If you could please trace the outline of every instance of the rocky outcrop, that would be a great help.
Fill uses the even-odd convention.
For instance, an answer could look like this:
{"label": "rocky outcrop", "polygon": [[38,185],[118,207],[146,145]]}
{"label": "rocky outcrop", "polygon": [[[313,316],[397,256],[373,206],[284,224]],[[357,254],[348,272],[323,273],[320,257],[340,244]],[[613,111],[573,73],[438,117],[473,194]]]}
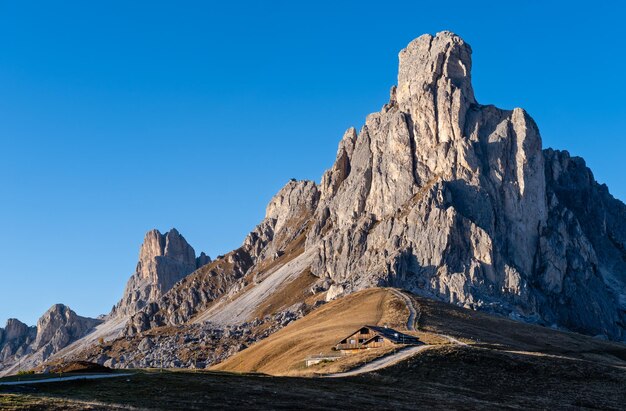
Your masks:
{"label": "rocky outcrop", "polygon": [[17,371],[16,367],[22,366],[23,369],[30,369],[44,361],[57,352],[91,332],[102,321],[95,319],[79,316],[68,307],[61,304],[55,304],[39,319],[36,327],[30,327],[15,319],[9,319],[5,328],[0,328],[0,375]]}
{"label": "rocky outcrop", "polygon": [[135,272],[128,281],[123,297],[113,309],[112,316],[129,316],[142,309],[152,302],[156,301],[169,290],[179,281],[197,269],[209,263],[211,260],[206,254],[202,253],[196,258],[195,251],[175,228],[163,234],[156,229],[150,231],[146,234],[140,250],[139,259]]}
{"label": "rocky outcrop", "polygon": [[[331,292],[348,292],[374,285],[393,285],[465,306],[504,314],[526,320],[619,339],[625,338],[623,298],[626,271],[623,264],[624,205],[611,197],[606,189],[597,185],[583,164],[555,151],[542,152],[539,130],[532,119],[522,109],[504,110],[476,103],[471,83],[471,49],[461,38],[447,31],[434,36],[426,35],[414,40],[400,54],[398,85],[392,89],[390,100],[379,113],[371,114],[358,135],[350,128],[340,143],[336,163],[323,177],[321,200],[306,247],[318,249],[311,272],[334,283]],[[597,229],[610,223],[614,225],[606,232]]]}
{"label": "rocky outcrop", "polygon": [[18,358],[23,356],[29,352],[29,347],[36,336],[36,327],[30,327],[16,319],[8,319],[5,328],[0,328],[0,361],[5,366],[13,362]]}
{"label": "rocky outcrop", "polygon": [[[323,176],[320,183],[291,181],[270,201],[264,221],[245,239],[243,246],[177,284],[167,294],[133,318],[133,333],[161,324],[182,324],[207,308],[218,298],[260,303],[252,299],[237,300],[234,296],[247,291],[281,264],[288,269],[283,256],[306,255],[311,272],[320,279],[310,290],[327,290],[326,300],[370,286],[394,286],[470,308],[484,310],[522,320],[617,339],[626,339],[626,224],[624,204],[610,196],[606,187],[597,184],[581,159],[571,158],[565,152],[543,150],[538,126],[523,109],[504,110],[476,102],[471,80],[471,47],[452,32],[420,36],[400,52],[398,80],[381,112],[370,114],[359,132],[350,127],[341,139],[334,165]],[[289,273],[281,272],[282,278],[293,278]],[[302,260],[292,268],[301,270]]]}
{"label": "rocky outcrop", "polygon": [[304,248],[304,241],[319,200],[319,190],[314,182],[292,180],[271,200],[267,208],[265,218],[246,238],[242,246],[196,271],[182,280],[159,300],[149,304],[143,309],[132,316],[124,333],[133,335],[158,326],[183,324],[210,306],[216,299],[228,295],[232,296],[253,283],[261,281],[266,272],[284,264],[301,254]]}
{"label": "rocky outcrop", "polygon": [[56,304],[49,309],[38,321],[37,326],[37,334],[35,340],[32,345],[32,350],[40,352],[43,360],[47,359],[50,355],[59,351],[71,343],[86,335],[103,321],[100,320],[79,316],[67,306],[60,304]]}

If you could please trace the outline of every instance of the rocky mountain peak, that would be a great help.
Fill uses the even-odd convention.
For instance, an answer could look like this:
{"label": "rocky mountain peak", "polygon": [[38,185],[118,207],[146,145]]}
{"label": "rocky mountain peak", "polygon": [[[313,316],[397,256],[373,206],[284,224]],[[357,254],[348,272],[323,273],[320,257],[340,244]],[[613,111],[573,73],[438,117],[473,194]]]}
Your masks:
{"label": "rocky mountain peak", "polygon": [[94,327],[103,321],[80,316],[68,307],[62,304],[55,304],[38,319],[37,326],[37,336],[31,348],[35,351],[40,351],[40,354],[44,360],[54,353],[65,347],[72,342],[80,338],[90,332]]}
{"label": "rocky mountain peak", "polygon": [[0,345],[4,343],[5,344],[10,342],[19,341],[26,339],[31,333],[31,327],[20,321],[14,318],[8,319],[4,329],[0,328]]}
{"label": "rocky mountain peak", "polygon": [[476,103],[471,82],[471,47],[458,36],[450,32],[444,31],[434,36],[426,34],[414,40],[399,53],[398,85],[395,91],[395,99],[401,111],[412,115],[418,128],[416,131],[422,136],[436,142],[450,141],[463,135],[465,114],[470,105]]}
{"label": "rocky mountain peak", "polygon": [[175,230],[163,235],[155,230],[148,233],[137,268],[117,309],[120,313],[133,314],[126,331],[133,333],[164,324],[179,325],[193,318],[229,323],[251,320],[257,307],[281,289],[276,286],[304,274],[316,276],[311,293],[326,292],[326,300],[372,286],[393,286],[469,308],[483,310],[521,320],[622,340],[626,339],[626,207],[595,182],[582,160],[569,157],[566,153],[542,149],[541,133],[532,118],[522,109],[505,110],[476,102],[471,82],[471,47],[452,32],[418,37],[399,53],[398,85],[392,87],[390,100],[380,111],[367,116],[361,129],[349,128],[339,143],[335,163],[324,173],[319,186],[309,181],[290,181],[270,200],[264,220],[247,236],[242,246],[172,286],[208,258],[194,258],[193,250]]}
{"label": "rocky mountain peak", "polygon": [[370,114],[358,134],[350,128],[340,142],[334,166],[325,173],[320,186],[321,198],[311,232],[307,238],[307,249],[317,250],[311,269],[314,274],[335,284],[331,289],[347,292],[374,285],[393,285],[469,307],[503,313],[522,319],[624,339],[624,288],[622,235],[624,222],[614,224],[609,239],[599,235],[591,227],[602,227],[623,205],[599,189],[577,161],[566,161],[550,152],[543,153],[539,128],[523,109],[506,110],[476,103],[471,82],[471,47],[450,31],[418,37],[399,53],[398,85],[392,88],[390,102],[379,112]]}
{"label": "rocky mountain peak", "polygon": [[148,231],[140,248],[139,259],[135,272],[129,280],[123,298],[112,311],[119,315],[131,315],[143,307],[148,303],[156,300],[170,289],[177,282],[192,272],[211,261],[209,257],[202,252],[197,259],[193,248],[177,230],[174,228],[164,234],[155,229]]}
{"label": "rocky mountain peak", "polygon": [[142,273],[144,277],[155,283],[159,283],[164,279],[154,278],[150,276],[158,273],[150,269],[150,265],[158,258],[163,257],[176,261],[184,265],[195,265],[195,251],[187,242],[183,236],[174,228],[173,228],[164,234],[161,234],[158,230],[154,229],[146,233],[143,244],[140,249],[139,259],[137,271]]}

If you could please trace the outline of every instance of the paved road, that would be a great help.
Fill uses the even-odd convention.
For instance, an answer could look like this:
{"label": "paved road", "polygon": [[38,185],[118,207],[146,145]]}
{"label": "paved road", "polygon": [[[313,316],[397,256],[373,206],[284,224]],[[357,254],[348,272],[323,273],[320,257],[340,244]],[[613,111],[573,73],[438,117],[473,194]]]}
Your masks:
{"label": "paved road", "polygon": [[419,346],[409,346],[399,351],[394,354],[388,355],[365,364],[349,371],[333,374],[326,376],[332,378],[353,376],[374,371],[394,365],[415,355],[421,351],[432,346],[430,345],[421,345]]}
{"label": "paved road", "polygon": [[4,382],[0,382],[0,386],[19,385],[25,385],[42,383],[59,382],[69,381],[76,380],[87,380],[100,379],[120,377],[133,375],[129,373],[124,373],[122,374],[99,374],[83,375],[51,378],[35,380],[17,381]]}

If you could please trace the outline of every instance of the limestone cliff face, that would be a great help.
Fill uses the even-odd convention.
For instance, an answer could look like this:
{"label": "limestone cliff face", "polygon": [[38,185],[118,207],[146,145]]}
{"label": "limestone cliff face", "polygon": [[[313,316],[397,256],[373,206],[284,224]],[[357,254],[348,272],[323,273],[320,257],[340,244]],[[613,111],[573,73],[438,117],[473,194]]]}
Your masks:
{"label": "limestone cliff face", "polygon": [[267,208],[265,218],[246,238],[241,247],[215,260],[183,279],[157,301],[152,302],[132,316],[124,332],[131,335],[160,325],[178,325],[189,321],[208,307],[218,298],[234,294],[259,279],[269,267],[284,264],[303,252],[305,237],[309,230],[319,199],[319,191],[317,185],[310,181],[290,181],[270,202]]}
{"label": "limestone cliff face", "polygon": [[[307,239],[307,247],[319,250],[312,268],[313,274],[331,279],[337,289],[347,292],[374,285],[393,285],[469,307],[497,312],[532,321],[620,339],[625,337],[624,289],[626,272],[624,265],[624,205],[598,186],[580,160],[555,151],[542,152],[540,133],[533,120],[522,109],[504,110],[476,103],[471,83],[471,49],[460,37],[448,32],[419,37],[400,52],[398,86],[392,89],[390,101],[379,113],[371,114],[358,135],[351,128],[340,142],[336,164],[323,177],[314,228]],[[614,224],[604,233],[596,227],[608,227],[607,221]]]}
{"label": "limestone cliff face", "polygon": [[0,328],[0,362],[6,364],[14,361],[15,358],[25,355],[28,351],[28,347],[32,342],[36,336],[36,327],[30,327],[16,319],[8,319],[5,328]]}
{"label": "limestone cliff face", "polygon": [[6,372],[10,373],[19,371],[15,368],[21,364],[25,369],[29,369],[41,363],[60,350],[91,332],[102,321],[95,319],[79,316],[68,307],[61,304],[55,304],[39,319],[36,327],[31,327],[14,319],[9,319],[5,328],[0,328],[0,375]]}
{"label": "limestone cliff face", "polygon": [[[350,127],[341,139],[334,165],[323,176],[320,183],[290,181],[270,202],[265,218],[240,247],[175,285],[169,292],[133,317],[129,331],[136,332],[161,324],[180,324],[193,318],[217,299],[249,293],[247,298],[233,299],[231,304],[260,304],[261,292],[254,299],[252,289],[279,265],[299,271],[304,263],[319,280],[312,290],[327,290],[327,300],[370,286],[394,286],[464,306],[510,316],[516,319],[624,340],[626,336],[626,207],[595,181],[582,160],[559,151],[543,150],[538,126],[523,109],[505,110],[476,102],[471,81],[471,47],[452,32],[420,36],[399,53],[398,85],[392,88],[389,102],[377,113],[369,115],[360,131]],[[284,255],[301,260],[290,265]],[[283,278],[293,278],[282,271]]]}
{"label": "limestone cliff face", "polygon": [[[463,40],[451,33],[443,32],[435,36],[425,35],[412,42],[401,53],[397,88],[393,88],[390,101],[381,112],[370,115],[358,136],[350,129],[339,148],[338,161],[349,164],[347,173],[336,165],[324,176],[322,188],[323,201],[318,209],[315,229],[307,241],[307,246],[320,248],[313,268],[316,275],[329,277],[349,290],[356,287],[392,283],[441,295],[453,302],[482,305],[488,302],[477,294],[505,296],[523,293],[525,285],[521,280],[532,272],[540,231],[547,217],[540,135],[532,119],[521,109],[506,111],[476,103],[471,83],[471,49]],[[324,181],[335,181],[334,188],[325,186]],[[345,145],[354,146],[352,150],[345,150]]]}
{"label": "limestone cliff face", "polygon": [[62,304],[55,304],[38,320],[36,337],[32,345],[32,351],[40,351],[43,360],[47,359],[50,355],[58,351],[92,331],[92,330],[103,321],[78,315],[68,307]]}
{"label": "limestone cliff face", "polygon": [[129,316],[140,310],[150,303],[157,300],[179,281],[197,269],[211,261],[209,257],[203,253],[197,258],[193,249],[176,229],[172,229],[164,234],[155,229],[150,231],[146,234],[140,250],[138,263],[135,272],[128,281],[123,297],[113,309],[112,315],[119,316]]}

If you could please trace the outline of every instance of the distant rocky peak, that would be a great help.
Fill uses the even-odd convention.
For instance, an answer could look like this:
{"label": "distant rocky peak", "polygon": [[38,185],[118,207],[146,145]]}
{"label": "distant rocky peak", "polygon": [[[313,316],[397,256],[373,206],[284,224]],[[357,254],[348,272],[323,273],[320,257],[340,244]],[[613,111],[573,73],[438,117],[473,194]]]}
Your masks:
{"label": "distant rocky peak", "polygon": [[213,260],[208,255],[203,252],[201,252],[199,256],[196,259],[196,267],[199,268],[211,262]]}
{"label": "distant rocky peak", "polygon": [[72,342],[85,335],[103,321],[95,319],[80,316],[68,307],[62,304],[55,304],[41,316],[37,323],[37,335],[33,345],[33,350],[43,350],[43,359],[65,347]]}
{"label": "distant rocky peak", "polygon": [[197,258],[194,249],[176,229],[174,228],[163,234],[157,229],[149,230],[145,236],[139,252],[139,260],[135,272],[129,280],[124,295],[113,311],[118,314],[131,315],[143,307],[148,303],[154,301],[167,292],[176,283],[192,272],[211,261],[210,257],[203,253]]}
{"label": "distant rocky peak", "polygon": [[195,259],[195,252],[182,235],[174,228],[162,235],[159,230],[154,229],[147,232],[140,250],[139,263],[146,261],[150,261],[157,257],[161,257],[165,256],[172,259],[185,263]]}
{"label": "distant rocky peak", "polygon": [[0,328],[0,346],[4,343],[25,339],[28,335],[33,333],[31,331],[33,327],[30,327],[24,323],[15,318],[11,318],[7,320],[6,325],[4,329]]}

